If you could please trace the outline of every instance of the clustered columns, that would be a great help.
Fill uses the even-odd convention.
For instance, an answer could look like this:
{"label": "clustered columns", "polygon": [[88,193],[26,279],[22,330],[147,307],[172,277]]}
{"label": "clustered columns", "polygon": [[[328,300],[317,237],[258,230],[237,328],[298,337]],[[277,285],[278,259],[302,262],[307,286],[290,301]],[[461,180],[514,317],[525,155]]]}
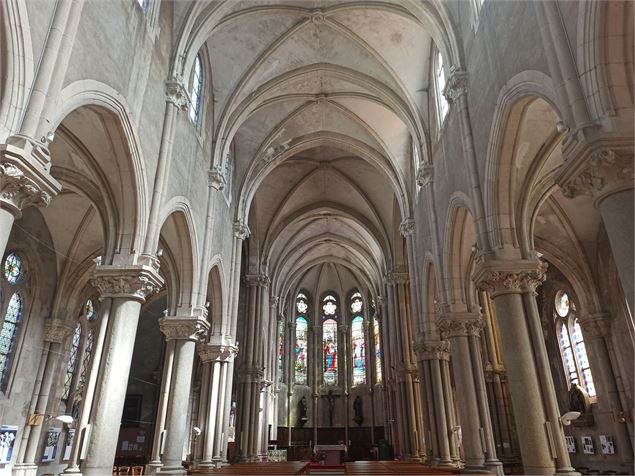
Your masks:
{"label": "clustered columns", "polygon": [[429,341],[418,342],[415,348],[421,366],[423,377],[422,384],[424,388],[422,393],[426,396],[426,417],[428,442],[430,446],[429,451],[429,461],[436,465],[449,466],[456,464],[459,460],[457,442],[455,434],[456,419],[454,412],[454,399],[451,387],[449,367],[450,349],[448,341],[443,340]]}
{"label": "clustered columns", "polygon": [[392,397],[392,405],[396,427],[392,436],[396,451],[404,458],[416,461],[421,459],[420,454],[423,450],[422,439],[422,430],[415,400],[419,395],[418,390],[417,369],[411,354],[411,348],[412,336],[408,321],[407,296],[408,274],[404,272],[391,272],[386,277],[387,298],[385,326],[391,360],[392,373],[391,377],[396,382]]}
{"label": "clustered columns", "polygon": [[48,404],[52,383],[59,367],[62,345],[72,333],[72,329],[60,319],[49,319],[45,325],[43,351],[38,370],[29,412],[27,425],[24,430],[16,465],[14,469],[14,474],[25,475],[36,475],[38,466],[35,461],[38,446]]}
{"label": "clustered columns", "polygon": [[516,420],[517,429],[524,469],[527,474],[559,474],[574,473],[564,442],[564,437],[551,374],[534,294],[536,288],[545,278],[546,265],[537,261],[518,260],[498,261],[491,260],[480,263],[474,276],[475,281],[481,289],[489,292],[495,304],[502,344],[504,360],[507,368],[514,415],[524,415]]}
{"label": "clustered columns", "polygon": [[162,460],[163,464],[158,474],[182,475],[186,473],[182,466],[184,443],[188,438],[187,419],[193,365],[196,347],[196,342],[206,335],[209,327],[206,309],[194,308],[191,316],[171,316],[163,318],[159,321],[160,328],[168,342],[174,341],[173,348],[174,354],[173,358],[169,400],[167,407],[166,424],[166,435]]}
{"label": "clustered columns", "polygon": [[97,288],[102,298],[112,298],[107,332],[104,343],[90,419],[91,426],[85,463],[82,468],[82,474],[89,476],[102,476],[111,472],[115,455],[120,423],[120,419],[111,416],[122,414],[141,305],[147,296],[158,291],[163,284],[163,280],[158,273],[158,262],[151,262],[151,264],[117,265],[101,265],[97,267],[91,280],[93,286]]}
{"label": "clustered columns", "polygon": [[260,428],[261,421],[260,416],[261,392],[264,388],[264,375],[263,348],[268,327],[269,307],[269,278],[262,274],[251,274],[244,277],[249,289],[249,295],[245,334],[246,338],[242,364],[240,385],[242,400],[240,407],[241,415],[241,432],[239,436],[240,458],[244,461],[252,461],[257,459],[262,435]]}
{"label": "clustered columns", "polygon": [[502,465],[497,459],[482,370],[482,360],[480,354],[480,332],[483,326],[482,320],[477,314],[468,312],[444,312],[437,323],[442,337],[449,340],[452,359],[453,372],[457,389],[457,404],[461,426],[461,433],[466,470],[472,472],[489,471],[502,474]]}
{"label": "clustered columns", "polygon": [[200,467],[209,467],[221,464],[223,447],[226,437],[223,422],[223,416],[225,412],[225,392],[230,391],[227,387],[227,382],[229,362],[233,360],[237,354],[237,346],[210,342],[199,345],[198,353],[203,365],[203,380],[201,394],[206,396],[199,418],[202,434],[198,437],[203,449]]}
{"label": "clustered columns", "polygon": [[565,196],[571,198],[581,195],[590,195],[601,215],[607,234],[624,293],[631,311],[635,310],[634,252],[633,231],[634,199],[634,177],[633,146],[631,142],[625,146],[610,148],[603,147],[595,150],[587,150],[576,156],[576,151],[563,150],[570,159],[566,160],[557,179]]}

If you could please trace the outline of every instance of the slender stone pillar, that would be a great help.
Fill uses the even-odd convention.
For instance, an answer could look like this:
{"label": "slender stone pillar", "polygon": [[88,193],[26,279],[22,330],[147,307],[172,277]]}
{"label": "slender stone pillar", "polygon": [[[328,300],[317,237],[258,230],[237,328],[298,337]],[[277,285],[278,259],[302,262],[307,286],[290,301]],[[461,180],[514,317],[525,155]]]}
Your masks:
{"label": "slender stone pillar", "polygon": [[196,343],[205,336],[208,330],[207,311],[202,308],[195,308],[190,316],[173,316],[162,318],[159,322],[160,327],[167,341],[174,340],[174,359],[166,422],[166,435],[162,459],[163,465],[157,474],[176,475],[183,475],[187,473],[182,466],[184,443],[188,438],[189,434],[187,426],[189,400]]}
{"label": "slender stone pillar", "polygon": [[46,413],[53,381],[58,374],[57,370],[60,363],[60,355],[67,355],[61,352],[62,344],[74,330],[68,326],[60,319],[49,319],[45,325],[44,334],[45,345],[48,347],[41,384],[37,396],[37,401],[33,417],[34,422],[25,428],[25,432],[29,429],[23,456],[14,469],[15,475],[27,476],[36,475],[38,467],[36,463],[37,451],[44,422],[47,417]]}
{"label": "slender stone pillar", "polygon": [[82,473],[87,476],[102,476],[111,472],[115,454],[133,351],[141,305],[147,295],[157,291],[164,281],[158,274],[158,261],[149,264],[123,265],[109,265],[97,266],[91,282],[100,291],[101,297],[112,297],[112,303],[106,340],[103,351],[91,418],[91,427],[86,458],[82,467]]}
{"label": "slender stone pillar", "polygon": [[446,418],[449,432],[448,436],[450,449],[450,456],[452,461],[455,465],[459,464],[460,460],[457,442],[455,435],[454,429],[457,425],[457,421],[454,404],[455,398],[451,383],[450,372],[449,353],[446,358],[444,358],[440,361],[444,391],[443,391],[446,414]]}
{"label": "slender stone pillar", "polygon": [[443,338],[449,339],[455,380],[457,388],[457,402],[461,426],[462,442],[465,460],[465,471],[472,472],[486,472],[484,465],[485,460],[481,434],[482,430],[473,370],[472,359],[469,341],[471,337],[478,337],[482,324],[477,315],[470,313],[453,313],[444,315],[438,322],[439,329]]}
{"label": "slender stone pillar", "polygon": [[[555,393],[549,376],[545,375],[549,370],[544,347],[544,340],[537,338],[536,322],[526,315],[523,293],[525,288],[535,288],[544,278],[544,268],[539,262],[517,261],[489,261],[480,264],[474,278],[481,289],[489,292],[494,301],[503,347],[504,362],[507,368],[514,414],[524,416],[516,421],[524,469],[526,473],[550,475],[557,471],[560,475],[574,472],[570,464],[568,453],[561,448],[564,436],[558,419],[557,408],[554,410]],[[543,346],[542,352],[537,345]]]}
{"label": "slender stone pillar", "polygon": [[155,474],[162,465],[161,455],[163,444],[164,433],[168,407],[174,359],[175,340],[166,341],[161,387],[157,413],[155,420],[155,425],[152,448],[151,462],[147,465],[146,474]]}

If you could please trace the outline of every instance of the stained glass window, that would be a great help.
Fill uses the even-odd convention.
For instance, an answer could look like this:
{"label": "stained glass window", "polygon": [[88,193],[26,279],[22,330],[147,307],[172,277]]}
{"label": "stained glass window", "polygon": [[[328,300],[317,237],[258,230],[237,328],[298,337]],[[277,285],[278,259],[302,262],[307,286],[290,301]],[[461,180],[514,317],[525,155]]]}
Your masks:
{"label": "stained glass window", "polygon": [[191,92],[190,97],[191,101],[189,113],[191,120],[197,125],[199,125],[200,121],[201,100],[203,81],[203,75],[202,60],[199,52],[195,59]]}
{"label": "stained glass window", "polygon": [[337,385],[337,322],[333,319],[330,318],[323,321],[323,343],[324,365],[324,371],[323,373],[324,383],[328,385]]}
{"label": "stained glass window", "polygon": [[97,314],[92,300],[88,299],[85,304],[84,306],[83,313],[85,317],[88,321],[92,321],[96,318]]}
{"label": "stained glass window", "polygon": [[0,382],[4,389],[10,368],[10,359],[13,348],[18,326],[22,316],[23,306],[23,301],[20,293],[14,293],[11,297],[7,308],[4,321],[0,333]]}
{"label": "stained glass window", "polygon": [[575,316],[576,306],[565,291],[560,290],[556,293],[554,303],[554,316],[557,325],[559,344],[562,356],[565,371],[569,384],[574,384],[581,385],[586,391],[593,402],[596,398],[596,392],[584,341],[581,328],[576,315]]}
{"label": "stained glass window", "polygon": [[298,313],[302,314],[306,314],[306,313],[308,309],[307,299],[305,295],[301,293],[298,296],[296,303],[296,308]]}
{"label": "stained glass window", "polygon": [[66,401],[70,396],[73,377],[76,366],[81,338],[81,325],[78,323],[75,328],[71,344],[71,346],[64,384],[64,388],[62,396],[62,400]]}
{"label": "stained glass window", "polygon": [[447,101],[443,95],[444,90],[446,85],[446,77],[444,69],[443,59],[442,55],[440,51],[438,51],[436,60],[435,69],[437,95],[437,99],[439,114],[439,123],[442,123],[447,113],[448,109],[448,105]]}
{"label": "stained glass window", "polygon": [[296,317],[296,329],[295,352],[295,375],[294,379],[295,383],[305,385],[307,382],[307,360],[308,354],[307,341],[308,321],[302,316]]}
{"label": "stained glass window", "polygon": [[89,329],[87,333],[83,356],[82,360],[82,364],[81,371],[77,387],[77,393],[81,393],[90,371],[90,366],[94,341],[94,329]]}
{"label": "stained glass window", "polygon": [[4,269],[4,275],[7,280],[9,284],[14,285],[18,283],[21,279],[23,275],[23,265],[21,257],[15,253],[11,253],[5,258]]}
{"label": "stained glass window", "polygon": [[366,371],[364,329],[364,322],[362,316],[357,315],[352,321],[351,328],[353,367],[353,385],[357,385],[366,383]]}
{"label": "stained glass window", "polygon": [[373,321],[374,350],[375,352],[375,369],[376,383],[382,383],[382,357],[380,337],[380,327],[378,318],[374,316]]}
{"label": "stained glass window", "polygon": [[284,351],[285,323],[284,319],[278,322],[278,350],[277,361],[278,381],[280,382],[284,381]]}
{"label": "stained glass window", "polygon": [[357,292],[352,295],[351,300],[351,311],[353,314],[357,314],[361,312],[362,311],[363,303],[360,292]]}

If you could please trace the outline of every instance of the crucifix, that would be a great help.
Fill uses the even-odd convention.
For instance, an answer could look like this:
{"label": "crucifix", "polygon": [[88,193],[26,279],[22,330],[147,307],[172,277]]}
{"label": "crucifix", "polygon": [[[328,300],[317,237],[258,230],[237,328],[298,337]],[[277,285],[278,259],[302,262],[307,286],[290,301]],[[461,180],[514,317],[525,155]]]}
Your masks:
{"label": "crucifix", "polygon": [[329,426],[333,428],[333,418],[335,407],[335,399],[341,397],[338,395],[333,394],[333,390],[329,390],[327,395],[322,395],[322,398],[326,398],[328,402],[329,418]]}

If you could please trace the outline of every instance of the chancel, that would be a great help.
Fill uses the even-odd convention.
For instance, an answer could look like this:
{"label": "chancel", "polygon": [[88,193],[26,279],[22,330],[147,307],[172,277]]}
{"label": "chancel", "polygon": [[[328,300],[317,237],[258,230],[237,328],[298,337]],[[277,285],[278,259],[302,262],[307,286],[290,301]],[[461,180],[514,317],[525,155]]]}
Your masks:
{"label": "chancel", "polygon": [[1,0],[0,9],[0,476],[246,474],[535,474],[540,475],[633,474],[635,354],[633,221],[634,217],[634,2],[627,0],[187,0]]}

